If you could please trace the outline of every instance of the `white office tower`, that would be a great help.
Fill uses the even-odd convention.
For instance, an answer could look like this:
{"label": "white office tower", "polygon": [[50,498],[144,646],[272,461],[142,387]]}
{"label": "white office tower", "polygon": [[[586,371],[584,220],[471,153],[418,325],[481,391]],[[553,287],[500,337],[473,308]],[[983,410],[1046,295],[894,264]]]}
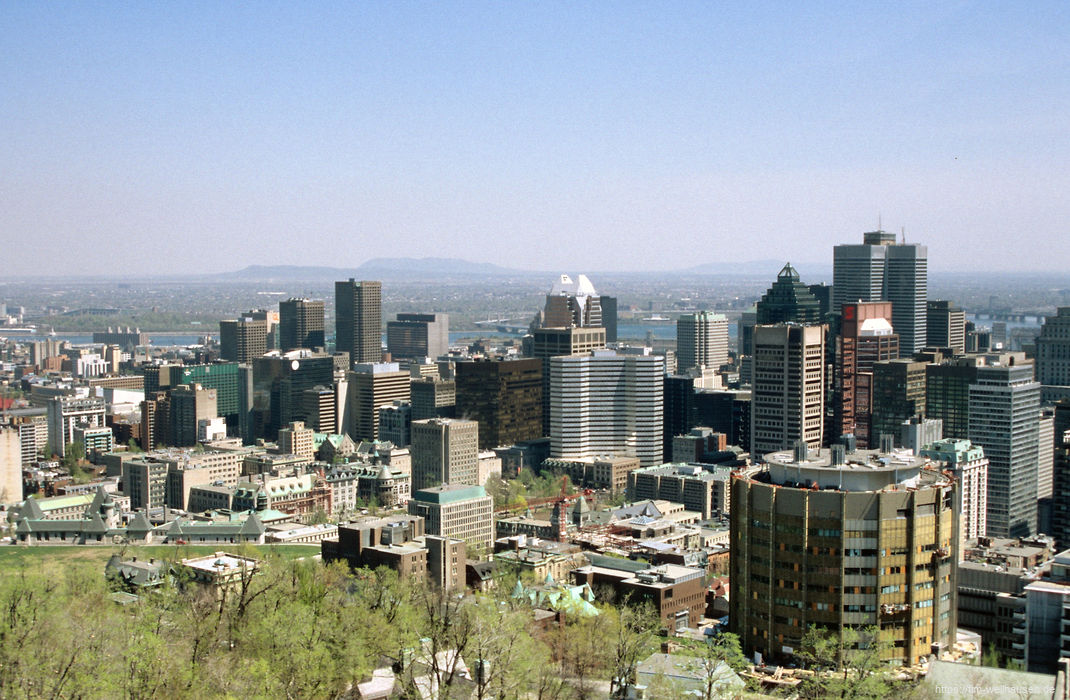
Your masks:
{"label": "white office tower", "polygon": [[654,355],[620,355],[610,350],[597,350],[583,355],[550,358],[550,430],[552,458],[574,458],[612,456],[628,456],[638,458],[642,467],[662,464],[663,394],[664,357]]}
{"label": "white office tower", "polygon": [[889,301],[893,303],[891,323],[895,331],[900,337],[900,357],[907,357],[924,348],[927,338],[927,247],[919,244],[897,244],[893,233],[877,231],[865,233],[863,245],[847,244],[834,246],[833,308],[838,313],[844,303],[856,302]]}
{"label": "white office tower", "polygon": [[706,311],[693,314],[687,314],[680,316],[677,322],[677,372],[682,373],[694,368],[706,367],[717,369],[728,361],[728,326],[725,316]]}
{"label": "white office tower", "polygon": [[754,331],[754,349],[751,416],[751,451],[755,456],[792,448],[801,438],[813,449],[822,445],[825,389],[824,377],[826,325],[777,324],[755,326]]}
{"label": "white office tower", "polygon": [[981,446],[989,460],[987,533],[993,537],[1028,537],[1037,533],[1040,402],[1040,384],[1033,379],[1033,364],[1017,364],[1018,358],[1008,355],[991,358],[988,365],[978,367],[976,382],[969,387],[969,438],[973,444]]}

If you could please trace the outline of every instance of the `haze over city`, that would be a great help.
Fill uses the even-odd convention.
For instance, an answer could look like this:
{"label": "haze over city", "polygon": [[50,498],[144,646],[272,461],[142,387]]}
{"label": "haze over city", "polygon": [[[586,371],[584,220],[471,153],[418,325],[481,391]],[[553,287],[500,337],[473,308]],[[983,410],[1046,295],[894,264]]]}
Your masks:
{"label": "haze over city", "polygon": [[828,266],[830,248],[879,226],[928,246],[932,270],[1056,270],[1070,253],[1063,225],[1070,217],[1067,124],[1069,10],[1065,3],[965,4],[755,4],[715,7],[705,4],[316,4],[6,4],[0,9],[1,231],[5,275],[143,273],[148,259],[159,273],[223,272],[255,264],[356,266],[374,257],[438,255],[525,269],[672,270],[707,262],[775,259]]}

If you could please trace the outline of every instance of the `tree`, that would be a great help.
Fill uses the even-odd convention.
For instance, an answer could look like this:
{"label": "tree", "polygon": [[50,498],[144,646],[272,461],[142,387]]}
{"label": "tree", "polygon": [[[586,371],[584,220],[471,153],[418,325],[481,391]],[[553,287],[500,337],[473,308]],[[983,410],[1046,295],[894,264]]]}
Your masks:
{"label": "tree", "polygon": [[624,698],[628,687],[634,678],[636,667],[640,661],[650,655],[656,648],[656,636],[660,629],[661,622],[651,603],[644,603],[637,606],[627,605],[619,609],[606,607],[601,613],[609,619],[611,638],[607,641],[610,645],[610,654],[613,674],[611,678],[611,697]]}
{"label": "tree", "polygon": [[861,628],[844,627],[841,635],[811,625],[803,638],[798,655],[816,673],[803,688],[803,693],[811,697],[869,698],[883,698],[890,694],[889,680],[884,671],[883,657],[889,648],[889,644],[881,639],[879,628],[874,626]]}

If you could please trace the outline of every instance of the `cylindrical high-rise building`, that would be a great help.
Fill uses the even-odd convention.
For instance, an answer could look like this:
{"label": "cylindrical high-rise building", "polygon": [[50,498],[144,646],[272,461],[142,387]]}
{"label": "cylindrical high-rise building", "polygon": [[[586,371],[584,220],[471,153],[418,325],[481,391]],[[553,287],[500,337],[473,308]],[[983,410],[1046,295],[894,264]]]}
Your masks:
{"label": "cylindrical high-rise building", "polygon": [[954,643],[957,623],[955,565],[957,561],[960,519],[955,511],[954,479],[933,467],[929,460],[904,451],[846,451],[842,445],[814,451],[799,445],[792,451],[766,454],[765,465],[738,471],[733,475],[731,501],[731,627],[740,637],[746,654],[760,653],[765,660],[790,660],[811,625],[842,635],[844,628],[876,626],[890,646],[885,662],[910,665]]}

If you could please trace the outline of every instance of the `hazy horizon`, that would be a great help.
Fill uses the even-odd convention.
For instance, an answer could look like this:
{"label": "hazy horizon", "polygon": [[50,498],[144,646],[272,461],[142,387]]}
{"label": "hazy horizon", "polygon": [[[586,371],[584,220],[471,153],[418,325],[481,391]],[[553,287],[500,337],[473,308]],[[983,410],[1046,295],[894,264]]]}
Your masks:
{"label": "hazy horizon", "polygon": [[2,276],[217,273],[278,264],[355,268],[372,258],[435,256],[534,270],[615,272],[670,271],[716,261],[783,260],[801,267],[831,266],[833,244],[856,243],[877,225],[928,246],[930,271],[1062,272],[1070,255],[1063,222],[1070,220],[1070,45],[1070,7],[1063,3],[845,4],[505,4],[461,2],[438,4],[6,4],[0,7],[0,112]]}

